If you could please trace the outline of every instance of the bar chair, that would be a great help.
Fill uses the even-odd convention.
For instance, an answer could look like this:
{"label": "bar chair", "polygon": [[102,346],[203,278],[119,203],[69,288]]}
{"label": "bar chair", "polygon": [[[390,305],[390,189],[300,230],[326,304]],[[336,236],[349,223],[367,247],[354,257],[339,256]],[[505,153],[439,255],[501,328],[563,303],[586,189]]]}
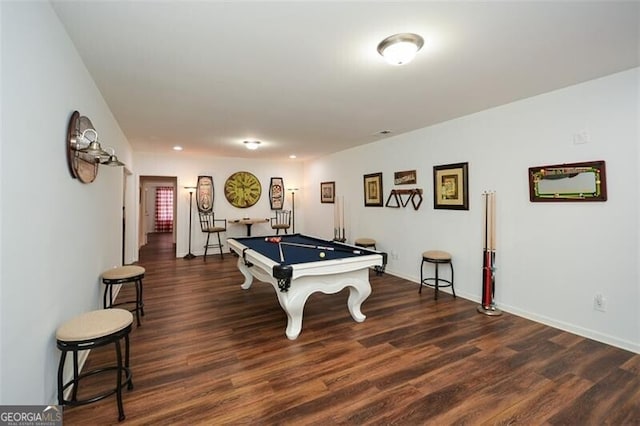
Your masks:
{"label": "bar chair", "polygon": [[275,230],[277,236],[282,229],[286,235],[291,225],[291,210],[275,210],[275,217],[271,217],[271,228]]}
{"label": "bar chair", "polygon": [[[207,252],[209,248],[218,248],[222,260],[223,258],[222,244],[220,237],[220,232],[226,232],[227,223],[227,219],[215,219],[214,212],[207,213],[199,212],[199,218],[202,232],[207,234],[207,239],[205,244],[204,261],[206,261]],[[212,233],[216,233],[218,242],[217,244],[210,244],[210,237]]]}

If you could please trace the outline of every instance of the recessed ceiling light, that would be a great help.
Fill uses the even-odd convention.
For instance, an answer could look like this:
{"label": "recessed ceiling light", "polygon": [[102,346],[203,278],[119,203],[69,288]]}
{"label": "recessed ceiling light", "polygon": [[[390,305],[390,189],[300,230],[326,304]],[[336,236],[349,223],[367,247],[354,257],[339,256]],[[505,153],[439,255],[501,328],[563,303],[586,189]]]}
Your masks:
{"label": "recessed ceiling light", "polygon": [[254,140],[250,141],[249,140],[245,140],[244,143],[247,149],[252,150],[256,150],[259,146],[261,142],[259,141]]}
{"label": "recessed ceiling light", "polygon": [[174,145],[173,150],[178,151],[182,151],[183,149],[183,147],[181,146],[175,146]]}
{"label": "recessed ceiling light", "polygon": [[297,156],[293,154],[288,157],[291,159],[296,159],[297,157]]}
{"label": "recessed ceiling light", "polygon": [[411,62],[415,57],[417,53],[422,47],[424,43],[424,39],[419,35],[411,33],[401,33],[390,36],[386,38],[378,44],[377,50],[389,64],[396,65],[402,65]]}

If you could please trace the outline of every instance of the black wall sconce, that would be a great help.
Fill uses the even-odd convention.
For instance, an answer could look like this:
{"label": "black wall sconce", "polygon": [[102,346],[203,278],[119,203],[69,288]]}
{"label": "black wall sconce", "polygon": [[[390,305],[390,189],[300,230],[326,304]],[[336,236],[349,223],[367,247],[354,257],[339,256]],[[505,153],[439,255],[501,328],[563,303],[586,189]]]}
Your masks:
{"label": "black wall sconce", "polygon": [[124,164],[117,159],[114,149],[110,147],[102,148],[98,139],[98,134],[89,118],[85,116],[81,116],[78,111],[74,111],[69,121],[66,144],[67,152],[67,160],[71,176],[83,183],[90,183],[94,181],[97,175],[99,165],[118,166],[124,166]]}

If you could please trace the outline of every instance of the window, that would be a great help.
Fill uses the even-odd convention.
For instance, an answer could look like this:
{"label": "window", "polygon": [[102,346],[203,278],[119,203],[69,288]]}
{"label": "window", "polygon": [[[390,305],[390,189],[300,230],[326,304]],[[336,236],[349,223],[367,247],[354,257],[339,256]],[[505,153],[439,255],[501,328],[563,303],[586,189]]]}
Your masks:
{"label": "window", "polygon": [[173,201],[174,191],[173,187],[156,187],[156,199],[155,222],[155,232],[173,232]]}

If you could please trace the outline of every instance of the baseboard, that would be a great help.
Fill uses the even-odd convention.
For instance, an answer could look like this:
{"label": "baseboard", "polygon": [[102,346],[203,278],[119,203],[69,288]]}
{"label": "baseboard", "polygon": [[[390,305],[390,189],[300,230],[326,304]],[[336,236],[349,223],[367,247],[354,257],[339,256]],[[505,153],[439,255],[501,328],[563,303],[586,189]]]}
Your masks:
{"label": "baseboard", "polygon": [[[534,313],[509,305],[499,304],[500,310],[536,322],[561,330],[619,348],[625,350],[640,354],[640,344],[618,338],[592,330]],[[418,285],[419,279],[386,269],[385,273],[410,281],[411,285]],[[480,304],[476,295],[470,294],[463,292],[457,291],[456,296],[470,301],[475,303]],[[450,293],[450,289],[445,289],[439,290]]]}
{"label": "baseboard", "polygon": [[629,351],[640,354],[640,344],[621,339],[605,334],[568,323],[560,321],[540,315],[508,305],[501,304],[499,307],[503,311],[540,323],[590,339]]}

